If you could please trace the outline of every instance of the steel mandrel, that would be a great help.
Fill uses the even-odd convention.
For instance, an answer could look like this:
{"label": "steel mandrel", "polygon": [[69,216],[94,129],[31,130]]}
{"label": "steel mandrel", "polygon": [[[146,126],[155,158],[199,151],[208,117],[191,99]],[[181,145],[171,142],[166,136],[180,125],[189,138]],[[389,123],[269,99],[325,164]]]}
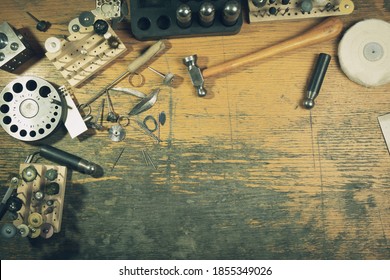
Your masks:
{"label": "steel mandrel", "polygon": [[305,108],[309,109],[313,108],[315,104],[314,99],[318,96],[329,65],[331,59],[330,55],[324,53],[320,53],[312,76],[309,85],[306,95],[306,97],[303,104]]}

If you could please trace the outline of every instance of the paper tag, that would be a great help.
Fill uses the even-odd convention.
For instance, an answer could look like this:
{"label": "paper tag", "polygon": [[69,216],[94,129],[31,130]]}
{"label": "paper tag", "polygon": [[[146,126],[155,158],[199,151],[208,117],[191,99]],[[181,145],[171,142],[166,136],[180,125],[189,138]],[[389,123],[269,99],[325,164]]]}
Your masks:
{"label": "paper tag", "polygon": [[379,116],[378,119],[385,141],[389,152],[390,154],[390,114],[385,114],[387,115]]}
{"label": "paper tag", "polygon": [[78,109],[71,96],[71,95],[65,87],[61,87],[60,90],[62,94],[66,101],[67,107],[67,114],[66,119],[64,122],[64,124],[68,131],[72,139],[78,136],[84,132],[88,130],[88,129]]}

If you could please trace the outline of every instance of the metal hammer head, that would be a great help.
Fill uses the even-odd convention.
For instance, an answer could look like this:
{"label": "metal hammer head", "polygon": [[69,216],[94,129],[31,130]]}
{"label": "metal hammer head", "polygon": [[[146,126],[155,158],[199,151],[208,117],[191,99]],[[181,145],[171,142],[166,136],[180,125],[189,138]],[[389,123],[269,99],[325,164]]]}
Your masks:
{"label": "metal hammer head", "polygon": [[191,56],[186,57],[183,59],[183,63],[187,66],[192,83],[195,87],[197,91],[198,96],[202,97],[206,95],[206,91],[204,88],[204,79],[200,69],[199,68],[196,64],[197,60],[197,55],[193,55]]}

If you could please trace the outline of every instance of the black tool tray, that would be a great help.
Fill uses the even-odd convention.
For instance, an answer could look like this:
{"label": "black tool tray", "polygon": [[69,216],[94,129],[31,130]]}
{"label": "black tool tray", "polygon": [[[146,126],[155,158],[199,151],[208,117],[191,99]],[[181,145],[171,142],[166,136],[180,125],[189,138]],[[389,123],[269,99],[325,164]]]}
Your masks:
{"label": "black tool tray", "polygon": [[[222,10],[225,4],[229,0],[213,0],[209,1],[215,6],[215,19],[213,25],[206,27],[200,25],[198,18],[198,12],[201,4],[208,1],[180,0],[130,0],[131,29],[134,37],[140,40],[152,40],[166,38],[203,36],[210,35],[232,35],[239,32],[243,22],[242,9],[239,17],[236,23],[230,27],[223,24],[222,17]],[[187,28],[183,28],[178,25],[176,19],[176,9],[182,4],[187,4],[192,9],[192,22],[191,26]]]}

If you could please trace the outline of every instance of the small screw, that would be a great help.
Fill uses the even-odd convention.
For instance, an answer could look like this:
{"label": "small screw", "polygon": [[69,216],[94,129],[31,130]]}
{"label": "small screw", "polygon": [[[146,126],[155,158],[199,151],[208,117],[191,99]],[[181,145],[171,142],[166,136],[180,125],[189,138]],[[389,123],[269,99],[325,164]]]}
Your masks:
{"label": "small screw", "polygon": [[19,44],[15,42],[13,42],[10,46],[11,50],[15,51],[19,49]]}
{"label": "small screw", "polygon": [[26,12],[33,20],[37,22],[36,29],[42,32],[43,32],[47,31],[50,27],[51,24],[49,22],[41,20],[39,20],[34,16],[30,13],[28,12]]}
{"label": "small screw", "polygon": [[72,31],[77,32],[80,30],[80,26],[76,24],[75,23],[72,27]]}
{"label": "small screw", "polygon": [[174,74],[170,72],[164,75],[164,74],[150,67],[148,67],[148,69],[162,77],[163,77],[163,84],[166,85],[170,86],[172,83],[174,78]]}
{"label": "small screw", "polygon": [[18,183],[19,179],[17,177],[14,177],[11,179],[11,183],[16,184]]}

